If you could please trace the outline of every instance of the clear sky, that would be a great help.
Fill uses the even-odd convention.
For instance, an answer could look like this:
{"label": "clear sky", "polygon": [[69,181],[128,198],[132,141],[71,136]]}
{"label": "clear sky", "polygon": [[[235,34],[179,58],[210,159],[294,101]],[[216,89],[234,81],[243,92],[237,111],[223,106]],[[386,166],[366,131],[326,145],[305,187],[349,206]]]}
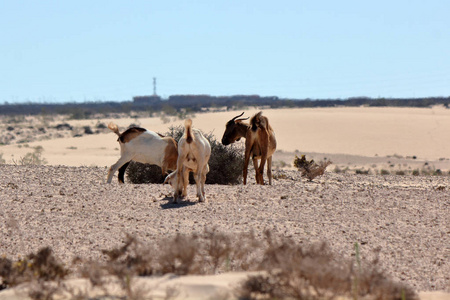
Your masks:
{"label": "clear sky", "polygon": [[137,95],[151,95],[153,91],[153,77],[157,77],[157,94],[163,97],[179,94],[196,94],[223,95],[254,94],[284,98],[306,98],[319,99],[363,96],[374,97],[409,97],[450,96],[450,1],[446,0],[308,1],[227,0],[93,1],[41,1],[0,0],[0,103],[45,102],[120,101],[130,100]]}

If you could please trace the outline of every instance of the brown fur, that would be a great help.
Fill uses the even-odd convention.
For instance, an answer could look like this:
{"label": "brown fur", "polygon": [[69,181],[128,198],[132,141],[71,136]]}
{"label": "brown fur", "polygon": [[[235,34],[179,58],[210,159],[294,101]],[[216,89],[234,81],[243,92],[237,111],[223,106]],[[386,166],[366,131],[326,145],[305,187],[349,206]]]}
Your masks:
{"label": "brown fur", "polygon": [[111,122],[108,124],[108,128],[113,131],[113,132],[119,136],[120,136],[120,133],[117,125]]}
{"label": "brown fur", "polygon": [[118,141],[124,143],[126,143],[146,131],[146,129],[138,127],[132,127],[123,132],[122,134],[120,133],[117,125],[109,122],[108,127],[109,129],[119,136]]}
{"label": "brown fur", "polygon": [[192,121],[191,119],[187,119],[185,122],[185,134],[186,142],[190,144],[194,139],[193,135],[192,134]]}
{"label": "brown fur", "polygon": [[177,143],[173,138],[169,137],[164,137],[163,139],[167,141],[168,141],[168,143],[165,149],[165,154],[163,162],[162,170],[163,174],[165,174],[167,170],[176,170],[177,167],[178,151]]}
{"label": "brown fur", "polygon": [[130,141],[141,134],[146,131],[146,129],[137,127],[131,127],[125,131],[119,136],[118,140],[123,143],[126,143]]}
{"label": "brown fur", "polygon": [[268,118],[264,116],[262,116],[262,112],[261,111],[256,114],[250,119],[250,124],[253,131],[256,131],[258,128],[268,130],[270,126],[268,120]]}
{"label": "brown fur", "polygon": [[[232,119],[226,124],[226,128],[222,141],[225,146],[238,140],[242,137],[246,137],[245,148],[245,158],[243,170],[243,183],[246,185],[248,168],[248,163],[252,158],[256,173],[256,180],[258,184],[264,184],[263,175],[264,166],[267,160],[268,167],[267,171],[269,179],[269,184],[271,184],[272,178],[271,167],[272,155],[276,148],[276,141],[273,129],[270,125],[267,117],[262,116],[262,112],[259,112],[250,119],[250,124],[243,123],[241,119],[235,120],[243,115],[241,114]],[[259,167],[257,160],[261,159]]]}

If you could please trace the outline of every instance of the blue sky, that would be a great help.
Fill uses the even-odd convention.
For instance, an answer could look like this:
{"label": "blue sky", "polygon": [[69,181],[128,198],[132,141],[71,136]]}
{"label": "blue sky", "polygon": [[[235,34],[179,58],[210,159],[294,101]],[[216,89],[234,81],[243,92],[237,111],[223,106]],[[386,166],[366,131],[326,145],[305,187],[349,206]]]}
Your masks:
{"label": "blue sky", "polygon": [[287,98],[311,99],[345,98],[361,96],[376,97],[409,97],[450,96],[450,1],[383,0],[373,1],[288,1],[242,0],[214,1],[208,0],[192,1],[11,1],[0,1],[0,103],[43,102],[124,101],[138,95],[149,95],[153,93],[153,77],[157,77],[157,94],[163,97],[179,94],[196,94],[223,95],[254,94]]}

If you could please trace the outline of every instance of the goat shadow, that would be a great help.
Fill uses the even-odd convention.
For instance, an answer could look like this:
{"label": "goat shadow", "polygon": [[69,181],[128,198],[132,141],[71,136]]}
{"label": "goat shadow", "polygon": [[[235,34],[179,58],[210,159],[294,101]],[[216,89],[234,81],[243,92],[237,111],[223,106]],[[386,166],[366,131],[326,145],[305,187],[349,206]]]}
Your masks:
{"label": "goat shadow", "polygon": [[176,209],[190,206],[195,205],[199,202],[192,202],[188,199],[185,199],[181,201],[182,202],[178,204],[176,203],[171,203],[172,197],[170,197],[167,196],[161,200],[168,200],[168,202],[160,205],[162,209]]}

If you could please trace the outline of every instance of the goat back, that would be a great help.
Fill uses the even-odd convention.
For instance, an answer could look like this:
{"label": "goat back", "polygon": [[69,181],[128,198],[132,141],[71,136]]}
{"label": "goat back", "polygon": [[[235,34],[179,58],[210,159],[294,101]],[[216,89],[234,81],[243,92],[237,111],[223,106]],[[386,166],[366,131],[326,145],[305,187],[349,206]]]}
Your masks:
{"label": "goat back", "polygon": [[250,124],[252,131],[257,131],[258,128],[267,130],[269,129],[269,125],[268,118],[264,116],[262,116],[262,111],[261,111],[256,114],[250,119]]}

